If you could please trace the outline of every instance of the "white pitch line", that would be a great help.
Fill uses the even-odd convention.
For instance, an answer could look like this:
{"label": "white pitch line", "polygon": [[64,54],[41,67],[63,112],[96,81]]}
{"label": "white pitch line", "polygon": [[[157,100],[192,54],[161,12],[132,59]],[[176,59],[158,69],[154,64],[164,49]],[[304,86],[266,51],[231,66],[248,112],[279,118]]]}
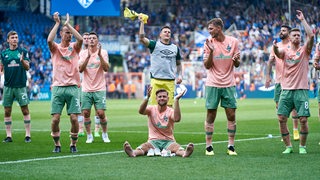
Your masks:
{"label": "white pitch line", "polygon": [[114,151],[110,152],[95,153],[87,154],[79,154],[77,155],[73,154],[75,155],[60,156],[54,157],[40,158],[30,159],[22,160],[12,161],[0,162],[0,165],[7,164],[15,164],[29,162],[40,161],[49,160],[62,159],[67,158],[80,157],[84,157],[100,155],[113,154],[119,153],[121,152],[125,152],[123,151]]}
{"label": "white pitch line", "polygon": [[[51,160],[62,159],[78,157],[85,157],[101,155],[106,155],[113,154],[122,153],[125,151],[113,151],[109,152],[94,153],[86,154],[77,154],[79,155],[72,154],[74,155],[60,156],[54,157],[40,158],[28,159],[22,160],[10,161],[0,162],[0,165],[13,164],[18,164],[22,163],[40,161]],[[273,136],[272,138],[268,137],[253,138],[245,139],[241,139],[235,140],[236,142],[249,141],[262,140],[267,139],[278,138],[281,136]],[[229,142],[227,141],[215,141],[217,142],[213,142],[213,144],[217,144]],[[196,143],[195,146],[202,145],[206,144],[204,143]],[[186,146],[188,145],[184,145],[182,146]]]}
{"label": "white pitch line", "polygon": [[[135,133],[146,134],[149,132],[147,131],[126,131],[108,130],[108,132],[113,133]],[[174,132],[174,134],[188,134],[201,135],[205,135],[205,134],[204,130],[203,132]],[[49,132],[52,130],[46,129],[32,129],[32,132]],[[263,136],[264,135],[268,135],[266,134],[247,133],[241,133],[237,132],[237,135],[259,135]],[[24,129],[13,129],[12,131],[20,131],[24,132],[26,130]],[[223,132],[219,133],[215,132],[214,134],[220,134],[218,135],[228,134]],[[65,132],[69,133],[69,131],[67,130],[61,130],[61,132]],[[0,131],[6,129],[1,128],[0,127]]]}

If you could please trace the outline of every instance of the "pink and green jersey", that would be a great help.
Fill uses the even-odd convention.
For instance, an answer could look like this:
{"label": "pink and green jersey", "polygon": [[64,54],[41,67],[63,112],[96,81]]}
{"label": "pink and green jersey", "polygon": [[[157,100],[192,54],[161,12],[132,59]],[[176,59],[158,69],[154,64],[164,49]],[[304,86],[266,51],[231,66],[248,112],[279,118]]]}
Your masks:
{"label": "pink and green jersey", "polygon": [[298,50],[295,51],[291,49],[288,49],[288,51],[285,51],[284,61],[283,76],[281,80],[281,83],[282,89],[287,90],[305,89],[309,89],[308,81],[309,63],[309,55],[306,50],[307,48],[305,44],[304,46],[300,46]]}
{"label": "pink and green jersey", "polygon": [[148,123],[149,135],[148,140],[168,140],[175,141],[173,134],[174,124],[174,120],[170,117],[173,117],[174,109],[170,107],[166,107],[168,108],[163,112],[161,114],[158,110],[157,105],[149,105],[146,110],[148,117]]}
{"label": "pink and green jersey", "polygon": [[[281,83],[281,79],[283,71],[284,61],[276,56],[274,53],[273,48],[271,48],[270,57],[274,57],[275,59],[275,68],[276,72],[275,83]],[[285,50],[285,51],[289,49],[290,49],[290,43],[284,44],[281,42],[276,44],[278,45],[278,47]]]}
{"label": "pink and green jersey", "polygon": [[[94,52],[96,53],[92,53],[88,62],[87,66],[83,72],[83,77],[81,85],[82,87],[82,91],[84,92],[88,92],[105,91],[106,89],[106,83],[104,73],[104,71],[100,64],[100,59],[98,55],[98,51]],[[88,54],[88,50],[82,50],[80,54],[80,59],[79,64],[83,64]],[[108,63],[109,60],[107,51],[102,49],[101,53],[105,62]]]}
{"label": "pink and green jersey", "polygon": [[[229,36],[225,36],[225,40],[222,42],[220,42],[213,38],[208,39],[214,45],[213,60],[212,58],[213,64],[213,65],[207,72],[206,86],[221,87],[228,87],[235,86],[234,67],[232,58],[235,53],[239,52],[239,50],[238,46],[239,42],[236,38]],[[204,58],[208,57],[210,53],[210,49],[208,47],[206,43],[204,45]]]}
{"label": "pink and green jersey", "polygon": [[51,58],[53,67],[53,75],[52,86],[70,86],[75,85],[80,86],[80,79],[78,62],[79,60],[79,53],[80,49],[76,51],[76,43],[72,43],[67,47],[61,47],[61,44],[58,44],[54,42],[53,47],[54,45],[54,50],[51,54]]}

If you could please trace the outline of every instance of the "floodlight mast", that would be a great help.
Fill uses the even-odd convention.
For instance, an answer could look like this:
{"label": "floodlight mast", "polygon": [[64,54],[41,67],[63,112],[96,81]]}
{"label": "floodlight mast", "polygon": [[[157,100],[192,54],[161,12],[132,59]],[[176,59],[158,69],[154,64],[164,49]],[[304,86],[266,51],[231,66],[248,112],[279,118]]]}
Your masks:
{"label": "floodlight mast", "polygon": [[288,0],[288,4],[289,16],[289,25],[291,28],[291,0]]}

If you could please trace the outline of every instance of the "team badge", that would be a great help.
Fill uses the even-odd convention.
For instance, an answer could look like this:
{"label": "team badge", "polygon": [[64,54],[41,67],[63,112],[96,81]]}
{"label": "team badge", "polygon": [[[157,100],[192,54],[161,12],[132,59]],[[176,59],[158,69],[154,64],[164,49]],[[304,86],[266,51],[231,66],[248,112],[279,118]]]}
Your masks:
{"label": "team badge", "polygon": [[226,49],[229,53],[231,49],[231,48],[232,47],[228,44],[227,48]]}
{"label": "team badge", "polygon": [[94,1],[95,0],[78,0],[79,4],[84,8],[88,8]]}

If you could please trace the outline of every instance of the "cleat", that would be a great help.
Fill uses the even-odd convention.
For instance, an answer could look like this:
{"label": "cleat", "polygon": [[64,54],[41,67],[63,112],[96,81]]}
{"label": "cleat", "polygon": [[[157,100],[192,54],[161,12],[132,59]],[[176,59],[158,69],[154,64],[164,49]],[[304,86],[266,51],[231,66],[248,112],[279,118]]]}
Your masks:
{"label": "cleat", "polygon": [[286,151],[281,152],[284,154],[288,154],[293,153],[293,151],[292,147],[288,147],[284,150]]}
{"label": "cleat", "polygon": [[87,134],[87,138],[86,143],[90,144],[91,143],[94,141],[92,134],[88,135]]}
{"label": "cleat", "polygon": [[154,151],[155,156],[161,156],[161,153],[159,148],[155,148]]}
{"label": "cleat", "polygon": [[187,146],[184,154],[183,157],[188,157],[192,154],[194,149],[194,145],[191,143],[190,142]]}
{"label": "cleat", "polygon": [[237,154],[235,151],[234,146],[229,146],[227,150],[227,154],[231,156],[236,156]]}
{"label": "cleat", "polygon": [[110,143],[111,142],[109,138],[108,139],[108,134],[106,133],[102,133],[102,138],[105,144],[106,143]]}
{"label": "cleat", "polygon": [[147,156],[149,157],[153,157],[155,154],[155,152],[153,148],[150,148],[148,151]]}
{"label": "cleat", "polygon": [[207,147],[206,150],[205,155],[209,156],[213,156],[214,154],[213,147],[211,146]]}
{"label": "cleat", "polygon": [[54,150],[51,152],[56,153],[60,153],[61,151],[61,146],[55,146]]}
{"label": "cleat", "polygon": [[124,150],[129,157],[135,157],[135,155],[129,143],[126,141],[123,146]]}
{"label": "cleat", "polygon": [[100,137],[100,136],[99,132],[95,132],[94,135],[94,137]]}
{"label": "cleat", "polygon": [[6,137],[3,141],[3,143],[6,143],[13,142],[11,137]]}
{"label": "cleat", "polygon": [[32,142],[31,141],[31,137],[27,136],[25,138],[25,142],[28,143]]}
{"label": "cleat", "polygon": [[293,133],[294,139],[296,141],[298,141],[300,139],[299,134],[299,132],[296,128]]}
{"label": "cleat", "polygon": [[78,152],[76,146],[72,145],[74,146],[70,146],[70,152],[73,153],[77,153]]}
{"label": "cleat", "polygon": [[78,137],[84,137],[85,135],[85,133],[83,132],[79,132],[78,135]]}
{"label": "cleat", "polygon": [[306,147],[299,147],[299,154],[307,154]]}

